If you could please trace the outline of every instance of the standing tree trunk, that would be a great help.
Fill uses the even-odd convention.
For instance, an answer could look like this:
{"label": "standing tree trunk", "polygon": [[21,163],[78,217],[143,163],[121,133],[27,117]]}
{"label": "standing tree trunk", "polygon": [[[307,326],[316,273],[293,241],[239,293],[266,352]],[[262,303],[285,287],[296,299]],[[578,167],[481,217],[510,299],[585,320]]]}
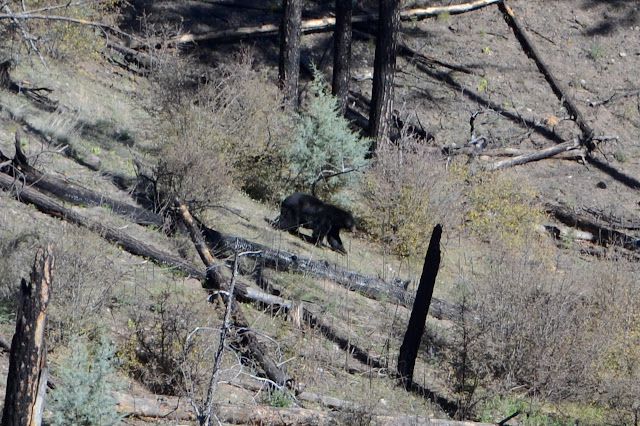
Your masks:
{"label": "standing tree trunk", "polygon": [[46,345],[44,332],[46,327],[46,310],[49,299],[49,289],[51,284],[54,262],[51,245],[44,249],[39,249],[36,255],[29,284],[23,279],[21,285],[21,298],[16,325],[16,330],[12,340],[10,360],[2,422],[2,426],[13,426],[40,425],[42,417],[48,372],[46,364]]}
{"label": "standing tree trunk", "polygon": [[337,97],[340,111],[343,115],[346,108],[349,86],[351,53],[352,31],[352,20],[353,2],[350,0],[336,0],[336,24],[334,34],[334,53],[333,72],[332,91],[333,95]]}
{"label": "standing tree trunk", "polygon": [[300,63],[300,56],[301,14],[302,10],[301,5],[301,0],[283,0],[283,13],[280,31],[281,36],[279,64],[279,76],[280,84],[284,94],[285,109],[296,109],[298,102],[298,87]]}
{"label": "standing tree trunk", "polygon": [[413,374],[415,362],[422,337],[425,327],[425,323],[431,300],[440,263],[440,241],[442,232],[442,228],[439,224],[434,227],[427,252],[419,285],[407,329],[399,353],[397,369],[406,390],[410,389],[413,381]]}
{"label": "standing tree trunk", "polygon": [[372,152],[376,150],[379,145],[388,139],[393,105],[393,84],[396,61],[398,32],[400,20],[399,15],[399,0],[380,0],[379,7],[378,33],[376,43],[372,92],[372,99],[369,120],[369,133],[373,140]]}

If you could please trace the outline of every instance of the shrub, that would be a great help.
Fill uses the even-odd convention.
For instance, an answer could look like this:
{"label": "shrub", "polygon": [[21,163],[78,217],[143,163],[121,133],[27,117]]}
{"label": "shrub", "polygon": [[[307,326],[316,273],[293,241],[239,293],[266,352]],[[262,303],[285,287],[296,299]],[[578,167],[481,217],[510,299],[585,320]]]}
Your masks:
{"label": "shrub", "polygon": [[175,112],[170,127],[165,134],[164,145],[160,153],[154,173],[157,186],[157,201],[161,211],[172,205],[176,197],[195,211],[219,205],[228,197],[231,185],[229,160],[223,156],[219,149],[224,137],[213,125],[210,112],[194,105],[187,105]]}
{"label": "shrub", "polygon": [[458,178],[465,188],[464,193],[468,203],[468,208],[466,212],[466,227],[482,239],[486,241],[498,241],[511,247],[519,247],[529,240],[535,232],[535,225],[540,224],[544,218],[544,212],[536,203],[536,193],[533,187],[529,185],[526,179],[515,177],[508,172],[489,172],[481,171],[473,173],[457,164],[453,168],[454,173],[458,173]]}
{"label": "shrub", "polygon": [[117,412],[116,407],[117,399],[115,395],[116,388],[115,373],[116,363],[113,350],[103,334],[90,343],[83,337],[75,335],[71,338],[68,349],[59,357],[60,361],[54,373],[58,379],[54,388],[47,399],[48,407],[52,413],[51,424],[68,426],[79,425],[114,425],[119,423],[121,417]]}
{"label": "shrub", "polygon": [[[311,85],[311,95],[297,123],[292,145],[287,152],[292,178],[293,189],[315,193],[331,194],[348,185],[357,181],[357,171],[364,167],[368,162],[365,158],[372,142],[368,139],[363,138],[351,129],[349,123],[339,112],[337,99],[327,89],[327,85],[317,72]],[[316,187],[317,182],[322,185]]]}
{"label": "shrub", "polygon": [[125,349],[125,366],[132,374],[134,378],[144,384],[154,393],[173,395],[204,395],[210,371],[212,357],[210,348],[215,346],[219,331],[210,324],[211,319],[207,313],[196,308],[200,305],[205,310],[208,306],[201,304],[197,305],[183,296],[180,291],[166,289],[161,292],[136,301],[130,307],[128,324],[129,328],[128,342]]}
{"label": "shrub", "polygon": [[113,255],[121,253],[120,251],[89,231],[66,223],[59,232],[64,235],[50,237],[56,239],[54,246],[54,254],[56,258],[56,269],[53,277],[54,285],[49,311],[48,325],[50,342],[66,344],[71,335],[91,333],[103,322],[104,309],[110,301],[114,288],[123,278],[125,271],[114,266]]}
{"label": "shrub", "polygon": [[232,185],[243,189],[254,198],[262,200],[279,200],[285,193],[288,180],[288,167],[284,153],[290,139],[292,120],[281,111],[281,97],[276,87],[267,81],[267,74],[253,69],[251,51],[243,50],[235,60],[207,73],[205,81],[195,82],[191,76],[203,74],[191,65],[173,60],[158,70],[155,80],[158,91],[164,98],[158,102],[164,106],[166,128],[162,133],[168,136],[161,142],[162,149],[155,171],[161,198],[165,204],[172,202],[172,196],[179,196],[194,209],[220,204]]}
{"label": "shrub", "polygon": [[364,207],[356,215],[363,221],[360,225],[375,239],[384,243],[395,253],[401,256],[417,255],[422,256],[426,250],[433,226],[437,222],[442,223],[446,230],[452,229],[460,221],[459,208],[460,198],[458,188],[449,184],[446,170],[439,157],[418,141],[405,137],[395,146],[386,146],[378,148],[376,161],[371,168],[366,171],[364,179],[358,190]]}
{"label": "shrub", "polygon": [[[639,402],[637,380],[640,369],[640,358],[637,353],[639,322],[637,313],[640,308],[637,296],[638,284],[632,277],[637,267],[624,262],[627,273],[623,275],[612,269],[614,263],[605,260],[584,264],[571,259],[555,259],[554,263],[539,259],[539,250],[534,249],[504,253],[492,252],[482,262],[474,261],[474,270],[458,278],[458,293],[464,309],[454,327],[455,339],[451,342],[447,358],[452,365],[458,395],[470,410],[480,401],[500,395],[509,397],[514,389],[529,399],[558,403],[570,403],[614,409],[608,416],[616,416],[615,424],[633,424]],[[589,423],[584,417],[598,415],[581,409],[577,416]],[[558,270],[557,265],[567,265]]]}

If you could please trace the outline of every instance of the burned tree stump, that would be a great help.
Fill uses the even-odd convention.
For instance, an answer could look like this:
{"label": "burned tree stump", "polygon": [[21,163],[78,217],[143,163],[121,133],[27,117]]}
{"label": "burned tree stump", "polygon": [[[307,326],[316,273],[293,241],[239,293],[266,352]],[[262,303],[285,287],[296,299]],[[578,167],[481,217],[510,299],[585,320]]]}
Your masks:
{"label": "burned tree stump", "polygon": [[409,390],[412,384],[414,367],[419,347],[425,327],[425,323],[431,300],[440,263],[440,241],[442,233],[442,226],[438,224],[434,227],[428,249],[426,255],[422,274],[405,336],[399,352],[398,363],[397,369],[405,389]]}
{"label": "burned tree stump", "polygon": [[2,422],[2,426],[40,425],[41,421],[48,373],[46,362],[46,343],[45,338],[46,314],[54,264],[54,260],[51,245],[44,249],[39,249],[36,255],[29,284],[23,279],[21,285],[21,300],[17,318],[16,330],[12,340],[10,356],[10,361]]}

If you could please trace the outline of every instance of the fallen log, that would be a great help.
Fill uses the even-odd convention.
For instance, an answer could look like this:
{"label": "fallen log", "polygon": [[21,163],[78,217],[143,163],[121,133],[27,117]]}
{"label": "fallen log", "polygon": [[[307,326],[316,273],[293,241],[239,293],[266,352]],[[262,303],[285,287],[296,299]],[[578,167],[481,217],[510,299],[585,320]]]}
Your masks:
{"label": "fallen log", "polygon": [[[0,170],[15,177],[19,174],[19,179],[23,180],[28,184],[54,197],[75,205],[103,206],[108,208],[114,213],[127,218],[140,225],[151,225],[161,228],[164,222],[162,216],[140,207],[117,200],[65,180],[43,173],[29,165],[25,156],[21,150],[21,138],[18,130],[15,135],[16,155],[12,161],[14,168],[0,168]],[[7,167],[4,161],[9,159],[0,152],[0,159]]]}
{"label": "fallen log", "polygon": [[572,119],[578,126],[582,132],[582,139],[580,142],[587,147],[589,151],[593,151],[597,147],[593,139],[595,134],[593,130],[586,122],[581,112],[577,107],[570,96],[562,89],[561,85],[551,72],[550,69],[527,34],[522,24],[506,1],[499,1],[498,6],[505,20],[514,33],[517,39],[521,45],[525,54],[535,62],[539,70],[543,75],[549,84],[553,92],[570,114]]}
{"label": "fallen log", "polygon": [[[0,62],[0,88],[3,88],[15,93],[22,93],[24,96],[33,101],[36,106],[48,112],[52,112],[56,110],[58,106],[58,101],[52,100],[40,92],[50,92],[51,90],[47,88],[30,88],[21,84],[16,83],[12,81],[9,75],[9,69],[11,65],[11,60],[7,59]],[[0,19],[3,17],[0,14]]]}
{"label": "fallen log", "polygon": [[484,75],[484,72],[478,72],[466,67],[458,65],[446,63],[439,60],[430,56],[425,55],[411,48],[404,43],[400,42],[398,45],[398,53],[401,55],[406,57],[410,60],[414,60],[423,64],[424,65],[429,65],[433,64],[441,66],[449,69],[467,74],[476,74],[482,76]]}
{"label": "fallen log", "polygon": [[[410,309],[413,304],[414,296],[413,292],[408,291],[409,280],[394,279],[387,281],[344,268],[323,260],[313,260],[300,257],[293,253],[271,248],[236,236],[228,235],[207,227],[201,223],[200,224],[203,235],[210,249],[222,252],[215,257],[230,256],[237,241],[241,251],[251,252],[248,257],[255,259],[257,265],[280,271],[309,275],[318,278],[330,280],[374,300],[384,300],[390,303],[395,303]],[[453,320],[459,317],[459,308],[457,304],[436,298],[432,298],[430,314],[437,319]]]}
{"label": "fallen log", "polygon": [[[90,220],[74,210],[64,207],[49,197],[5,174],[0,173],[0,188],[9,191],[13,190],[16,198],[20,201],[33,205],[43,213],[74,223],[97,233],[107,240],[119,246],[132,254],[150,259],[160,265],[166,265],[201,281],[206,278],[206,274],[194,265],[182,258],[163,251],[151,245],[145,243],[131,236],[119,229]],[[281,298],[276,297],[242,283],[238,283],[236,288],[239,299],[244,302],[250,302],[288,307],[291,303]]]}
{"label": "fallen log", "polygon": [[513,158],[503,160],[492,164],[486,167],[487,170],[493,171],[513,166],[527,163],[551,157],[557,154],[580,148],[582,144],[578,137],[571,140],[554,146],[536,151],[532,153],[518,156]]}
{"label": "fallen log", "polygon": [[[241,309],[238,304],[232,303],[231,315],[234,327],[237,331],[237,340],[240,345],[247,348],[252,359],[257,362],[264,371],[267,377],[279,386],[289,386],[293,385],[292,381],[278,365],[269,355],[252,330]],[[207,269],[207,277],[217,288],[229,291],[228,287],[216,271],[216,266],[207,246],[193,218],[185,205],[176,199],[175,204],[180,212],[184,222],[188,229],[192,240],[201,258]],[[237,257],[239,250],[235,247],[234,252],[235,257]],[[225,303],[230,303],[230,299],[225,299]]]}
{"label": "fallen log", "polygon": [[313,260],[302,258],[292,253],[275,249],[234,236],[228,235],[205,226],[201,224],[202,233],[208,245],[214,252],[218,252],[216,258],[231,256],[237,243],[241,251],[252,252],[249,256],[257,261],[262,266],[280,271],[300,273],[330,280],[347,287],[375,300],[385,299],[406,306],[413,300],[412,296],[406,291],[409,281],[396,279],[389,282],[357,272],[346,269],[323,260]]}
{"label": "fallen log", "polygon": [[548,213],[552,214],[561,222],[568,226],[578,228],[593,234],[596,242],[602,246],[615,245],[636,252],[640,250],[640,239],[634,236],[609,228],[605,227],[590,219],[582,215],[577,214],[565,207],[549,203],[545,203],[545,208]]}
{"label": "fallen log", "polygon": [[20,201],[33,205],[43,213],[77,224],[99,234],[109,241],[118,245],[130,253],[152,259],[158,263],[174,267],[186,274],[199,279],[204,278],[204,273],[180,257],[167,253],[134,238],[119,229],[90,220],[81,214],[58,203],[49,197],[28,186],[24,183],[0,172],[0,187],[8,191],[13,191],[14,196]]}
{"label": "fallen log", "polygon": [[[220,30],[196,35],[190,34],[184,34],[169,40],[168,45],[227,39],[231,39],[272,35],[277,35],[279,32],[279,24],[265,24],[257,26],[242,27]],[[503,0],[480,0],[472,2],[457,5],[411,9],[400,12],[400,19],[404,21],[420,20],[430,17],[436,16],[442,13],[457,14],[468,12],[502,1]],[[301,32],[304,34],[308,33],[332,30],[335,26],[335,17],[330,16],[322,18],[303,21],[301,25]],[[378,16],[373,14],[359,15],[352,17],[352,24],[368,22],[374,22],[378,20]]]}
{"label": "fallen log", "polygon": [[[124,55],[125,60],[130,63],[134,63],[139,67],[148,70],[157,68],[158,62],[155,58],[150,55],[115,42],[107,38],[106,43],[106,47],[116,51]],[[148,71],[140,73],[144,75],[148,74]]]}
{"label": "fallen log", "polygon": [[[514,157],[531,155],[540,151],[531,149],[522,149],[505,147],[507,148],[485,149],[478,153],[478,158],[489,162],[491,158],[502,157]],[[570,151],[565,151],[555,154],[547,159],[572,160],[580,160],[585,158],[587,154],[586,148],[581,148],[577,149],[574,149]],[[459,152],[454,150],[453,154],[457,154]]]}
{"label": "fallen log", "polygon": [[[386,300],[409,308],[413,302],[413,295],[405,290],[410,281],[395,279],[389,282],[321,261],[302,258],[292,253],[273,249],[238,237],[227,235],[205,227],[203,232],[208,245],[213,249],[222,250],[226,256],[231,256],[237,239],[242,251],[256,252],[249,255],[265,266],[277,270],[305,274],[334,281],[366,296],[378,300]],[[39,210],[47,214],[64,219],[97,232],[110,242],[120,245],[123,249],[133,254],[149,258],[159,264],[175,267],[182,272],[197,279],[206,279],[206,274],[192,264],[177,256],[162,251],[132,237],[121,230],[91,220],[71,209],[65,207],[38,191],[5,174],[0,173],[0,186],[8,191],[14,189],[16,198],[24,202],[35,205]],[[238,296],[242,302],[253,302],[268,305],[277,305],[287,309],[291,308],[291,302],[256,289],[239,282],[237,288]],[[454,319],[456,314],[455,304],[434,298],[431,311],[434,317],[441,319]]]}
{"label": "fallen log", "polygon": [[611,96],[608,98],[602,100],[589,102],[591,103],[588,104],[592,107],[603,105],[618,99],[633,96],[640,95],[640,89],[635,90],[622,93],[616,93]]}
{"label": "fallen log", "polygon": [[544,225],[538,225],[536,228],[537,231],[543,233],[550,233],[555,239],[562,240],[579,240],[593,242],[597,240],[592,233],[578,230],[564,226],[553,224],[546,224]]}
{"label": "fallen log", "polygon": [[[263,425],[263,424],[288,426],[296,424],[319,425],[326,425],[360,423],[364,414],[370,423],[382,426],[390,425],[407,426],[411,425],[420,426],[489,426],[494,425],[489,423],[479,423],[468,421],[459,421],[411,415],[376,413],[364,413],[358,410],[350,410],[346,412],[301,408],[283,408],[250,404],[218,404],[216,408],[216,417],[220,422],[228,424]],[[130,417],[134,416],[144,418],[161,418],[186,421],[195,419],[195,415],[187,402],[177,397],[153,395],[144,395],[136,396],[120,393],[118,407],[118,411]]]}

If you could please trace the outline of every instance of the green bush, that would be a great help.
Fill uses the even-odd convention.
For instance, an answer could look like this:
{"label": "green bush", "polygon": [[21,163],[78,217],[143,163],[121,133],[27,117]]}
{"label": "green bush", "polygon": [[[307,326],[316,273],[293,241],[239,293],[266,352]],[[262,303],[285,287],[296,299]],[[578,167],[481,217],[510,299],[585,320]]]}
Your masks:
{"label": "green bush", "polygon": [[384,243],[396,254],[404,257],[413,255],[424,256],[434,224],[441,223],[446,230],[452,230],[460,220],[459,209],[460,198],[455,185],[448,185],[447,174],[442,162],[425,146],[418,141],[405,137],[399,141],[398,146],[386,146],[378,148],[375,164],[367,170],[358,191],[361,199],[362,210],[355,212],[362,222],[358,225],[370,234],[374,240]]}
{"label": "green bush", "polygon": [[287,152],[292,178],[293,189],[309,192],[332,194],[357,180],[357,171],[363,168],[368,162],[365,158],[372,142],[351,130],[349,122],[339,113],[337,100],[327,89],[327,84],[317,72],[311,87],[311,95],[297,123],[292,144]]}
{"label": "green bush", "polygon": [[83,425],[114,425],[119,423],[121,417],[116,410],[117,399],[115,395],[116,389],[114,352],[104,335],[100,335],[94,342],[88,342],[86,338],[75,335],[71,339],[67,353],[60,356],[61,360],[54,373],[58,380],[55,387],[47,398],[48,408],[52,413],[51,424],[68,426]]}
{"label": "green bush", "polygon": [[471,175],[466,169],[458,168],[460,182],[465,184],[464,194],[468,202],[468,209],[466,213],[466,227],[482,239],[486,241],[499,241],[511,247],[518,247],[530,240],[535,230],[535,225],[540,224],[544,218],[544,212],[536,202],[536,191],[525,179],[517,178],[506,172],[478,172]]}

